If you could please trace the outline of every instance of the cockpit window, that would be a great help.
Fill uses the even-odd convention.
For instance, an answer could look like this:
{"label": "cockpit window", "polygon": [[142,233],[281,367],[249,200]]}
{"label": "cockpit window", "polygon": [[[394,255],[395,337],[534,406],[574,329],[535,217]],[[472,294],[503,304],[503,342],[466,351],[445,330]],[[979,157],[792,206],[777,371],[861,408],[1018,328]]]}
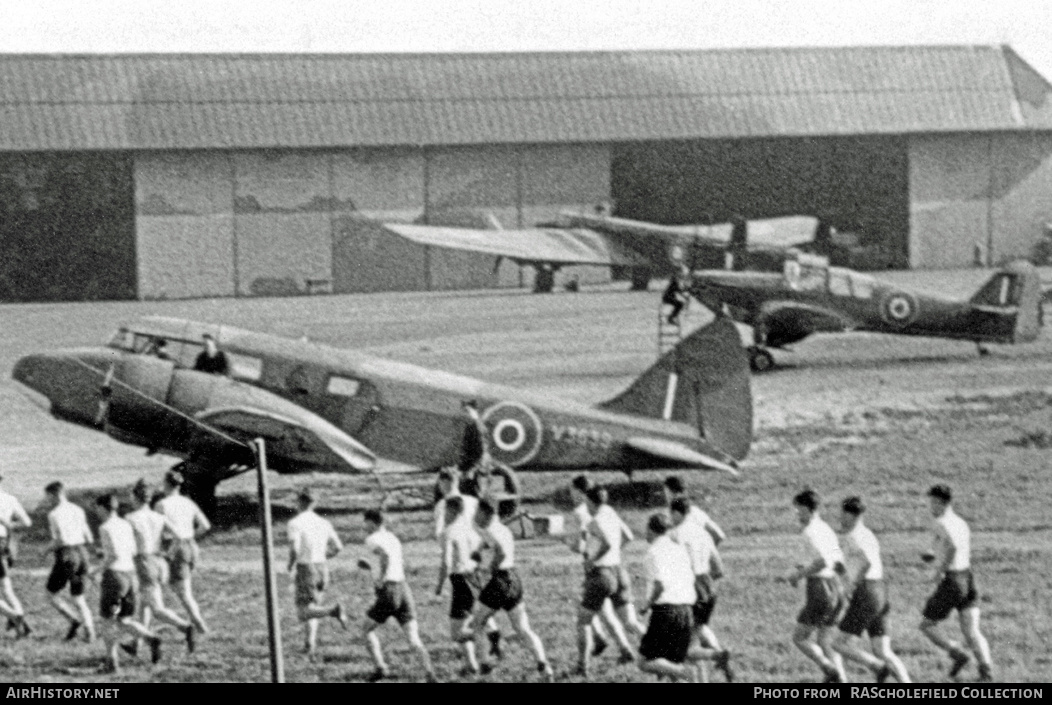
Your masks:
{"label": "cockpit window", "polygon": [[158,337],[135,333],[126,329],[120,329],[109,341],[106,346],[135,353],[155,353]]}

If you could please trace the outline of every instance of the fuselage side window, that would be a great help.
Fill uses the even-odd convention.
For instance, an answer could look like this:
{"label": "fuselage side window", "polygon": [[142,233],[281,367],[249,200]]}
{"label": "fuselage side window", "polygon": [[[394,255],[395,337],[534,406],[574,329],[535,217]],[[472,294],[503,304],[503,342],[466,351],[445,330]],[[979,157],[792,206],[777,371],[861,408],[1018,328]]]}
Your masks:
{"label": "fuselage side window", "polygon": [[234,378],[249,381],[258,381],[262,375],[263,363],[260,358],[234,353],[227,353],[227,357],[230,365],[230,376]]}
{"label": "fuselage side window", "polygon": [[134,351],[135,335],[126,329],[121,328],[111,337],[107,343],[107,347],[121,350]]}
{"label": "fuselage side window", "polygon": [[353,397],[357,395],[361,386],[361,382],[355,379],[341,376],[331,376],[328,382],[326,390],[328,394],[338,396],[349,397]]}

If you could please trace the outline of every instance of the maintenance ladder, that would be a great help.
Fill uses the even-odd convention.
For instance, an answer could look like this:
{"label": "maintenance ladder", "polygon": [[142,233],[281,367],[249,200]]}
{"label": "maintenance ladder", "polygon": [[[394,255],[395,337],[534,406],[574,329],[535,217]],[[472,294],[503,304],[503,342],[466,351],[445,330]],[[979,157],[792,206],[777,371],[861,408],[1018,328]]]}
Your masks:
{"label": "maintenance ladder", "polygon": [[674,348],[682,340],[682,318],[686,311],[686,307],[682,309],[676,323],[672,324],[667,322],[666,313],[664,304],[660,304],[658,308],[658,333],[657,333],[659,357]]}

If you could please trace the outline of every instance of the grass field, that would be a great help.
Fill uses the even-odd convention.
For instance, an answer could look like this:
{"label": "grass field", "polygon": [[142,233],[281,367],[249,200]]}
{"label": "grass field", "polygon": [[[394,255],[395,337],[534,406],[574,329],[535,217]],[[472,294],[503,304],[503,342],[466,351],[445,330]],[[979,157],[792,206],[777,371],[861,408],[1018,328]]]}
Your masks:
{"label": "grass field", "polygon": [[[929,544],[926,488],[934,482],[949,482],[959,498],[958,512],[970,521],[984,628],[993,648],[996,678],[1005,682],[1044,681],[1052,674],[1052,482],[1048,470],[1052,343],[1046,335],[1036,346],[1002,349],[981,361],[963,344],[862,336],[823,337],[807,342],[782,370],[755,380],[758,436],[741,478],[689,474],[688,484],[730,536],[723,552],[727,568],[712,626],[732,653],[741,680],[756,682],[818,681],[821,675],[791,644],[790,635],[803,592],[773,581],[795,563],[797,525],[788,499],[807,484],[827,499],[827,519],[840,497],[861,492],[870,503],[869,525],[881,536],[892,593],[893,641],[915,681],[943,681],[947,663],[916,630],[920,609],[931,587],[918,556]],[[597,291],[576,296],[472,295],[394,295],[276,300],[0,307],[6,335],[0,343],[3,369],[30,350],[95,341],[118,319],[153,312],[214,320],[371,350],[391,357],[594,401],[614,393],[653,360],[656,295]],[[124,681],[265,681],[269,676],[259,542],[252,477],[240,477],[222,486],[220,527],[205,539],[197,591],[213,632],[190,657],[174,638],[161,665],[129,664]],[[60,476],[88,495],[110,486],[125,487],[142,474],[156,479],[171,460],[149,458],[103,437],[49,420],[6,386],[0,389],[0,458],[8,486],[33,507],[45,480]],[[62,643],[65,624],[42,595],[48,565],[39,531],[24,546],[14,577],[36,632],[26,641],[0,638],[0,667],[7,681],[95,681],[102,646]],[[429,533],[426,480],[384,475],[392,529],[403,538],[423,635],[442,679],[454,679],[460,665],[447,633],[448,585],[442,599],[433,595],[439,555]],[[519,560],[532,621],[559,672],[571,670],[576,658],[574,612],[579,595],[580,567],[569,549],[551,538],[529,538],[519,544]],[[323,489],[322,513],[332,519],[349,547],[334,563],[334,594],[359,617],[372,602],[369,578],[353,567],[364,532],[359,512],[379,500],[375,479],[316,476],[274,479],[280,563],[284,564],[284,529],[296,487],[308,483]],[[293,615],[289,579],[278,575],[289,681],[362,680],[372,668],[358,634],[327,623],[321,632],[322,663],[311,663],[297,653],[302,637]],[[531,512],[542,514],[567,509],[561,502],[565,474],[524,475]],[[421,676],[399,631],[392,623],[381,632],[397,680],[417,680]],[[535,681],[527,649],[514,642],[499,669],[482,681]],[[619,666],[606,654],[595,663],[594,681],[647,681],[634,666]],[[626,551],[638,598],[644,542],[636,540]],[[639,534],[653,506],[622,508],[627,520]],[[662,476],[655,471],[635,478],[653,484]],[[623,475],[597,475],[604,482],[623,482]],[[871,680],[870,675],[851,669],[852,680]]]}

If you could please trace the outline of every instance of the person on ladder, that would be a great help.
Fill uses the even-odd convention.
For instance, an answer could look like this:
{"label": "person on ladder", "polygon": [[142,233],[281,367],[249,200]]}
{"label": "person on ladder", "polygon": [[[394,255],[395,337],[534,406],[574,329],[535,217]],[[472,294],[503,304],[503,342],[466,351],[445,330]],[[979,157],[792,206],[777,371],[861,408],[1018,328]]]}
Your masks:
{"label": "person on ladder", "polygon": [[670,325],[679,325],[679,315],[688,302],[687,292],[689,288],[689,271],[685,265],[680,265],[679,271],[670,278],[669,283],[662,296],[662,304],[673,307],[665,321]]}

